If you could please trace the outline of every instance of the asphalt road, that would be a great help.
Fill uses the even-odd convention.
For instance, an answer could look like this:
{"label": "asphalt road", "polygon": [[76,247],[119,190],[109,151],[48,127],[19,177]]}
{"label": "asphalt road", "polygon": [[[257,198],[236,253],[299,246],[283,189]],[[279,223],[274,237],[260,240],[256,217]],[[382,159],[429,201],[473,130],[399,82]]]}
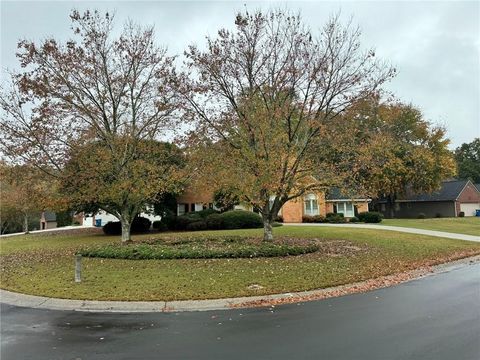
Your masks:
{"label": "asphalt road", "polygon": [[478,263],[390,288],[327,300],[269,308],[187,313],[109,314],[40,310],[1,305],[1,360],[18,359],[116,359],[350,359],[387,359],[480,360],[480,265]]}

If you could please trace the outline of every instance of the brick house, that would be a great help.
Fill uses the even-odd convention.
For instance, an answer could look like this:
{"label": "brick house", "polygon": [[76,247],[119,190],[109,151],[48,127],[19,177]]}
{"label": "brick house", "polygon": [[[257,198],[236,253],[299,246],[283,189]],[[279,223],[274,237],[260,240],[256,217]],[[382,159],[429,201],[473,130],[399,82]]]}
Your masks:
{"label": "brick house", "polygon": [[[326,193],[322,192],[313,192],[289,201],[285,203],[279,213],[283,218],[284,222],[295,223],[301,223],[303,216],[312,216],[319,215],[326,216],[328,212],[337,213],[343,213],[345,218],[350,218],[363,211],[368,211],[368,204],[371,199],[361,198],[352,198],[341,194],[340,190],[333,188]],[[177,215],[181,215],[188,212],[197,211],[208,208],[213,208],[213,194],[211,193],[196,191],[193,189],[187,189],[184,193],[177,198]],[[245,204],[239,204],[234,209],[253,211],[252,206]]]}
{"label": "brick house", "polygon": [[56,216],[55,212],[50,211],[46,210],[47,211],[42,211],[40,219],[40,229],[43,230],[52,229],[57,227],[57,223]]}
{"label": "brick house", "polygon": [[[475,216],[477,209],[480,209],[480,191],[470,180],[449,180],[443,181],[440,189],[432,193],[413,194],[397,200],[394,205],[395,206],[394,213],[396,218],[416,218],[423,214],[426,218],[437,217],[458,217],[461,211],[466,216]],[[380,199],[378,202],[379,211],[383,213],[386,217],[390,216],[390,211],[388,202],[384,199]]]}

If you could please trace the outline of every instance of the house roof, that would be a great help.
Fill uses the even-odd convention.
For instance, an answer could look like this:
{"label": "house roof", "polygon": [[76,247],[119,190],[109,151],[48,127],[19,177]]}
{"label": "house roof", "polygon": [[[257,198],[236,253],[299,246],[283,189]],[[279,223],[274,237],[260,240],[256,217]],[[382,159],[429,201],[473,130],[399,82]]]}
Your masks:
{"label": "house roof", "polygon": [[425,193],[408,196],[404,199],[401,200],[406,201],[452,201],[456,200],[469,181],[470,180],[450,180],[442,182],[441,188],[439,190],[432,193]]}
{"label": "house roof", "polygon": [[480,183],[477,183],[475,184],[474,185],[480,193]]}
{"label": "house roof", "polygon": [[360,199],[364,200],[368,198],[364,197],[357,194],[350,194],[350,195],[342,193],[341,189],[336,187],[332,187],[327,190],[325,199],[328,201],[337,200],[350,200],[354,199],[358,200]]}
{"label": "house roof", "polygon": [[56,216],[55,212],[49,211],[47,209],[44,213],[44,215],[45,221],[49,222],[50,221],[56,221]]}

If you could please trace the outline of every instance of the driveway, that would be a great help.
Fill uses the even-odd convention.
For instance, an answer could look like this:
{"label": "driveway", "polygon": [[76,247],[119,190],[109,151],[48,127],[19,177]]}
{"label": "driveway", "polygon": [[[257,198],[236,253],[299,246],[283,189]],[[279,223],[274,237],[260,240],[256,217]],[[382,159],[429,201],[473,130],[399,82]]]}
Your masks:
{"label": "driveway", "polygon": [[424,235],[447,238],[470,241],[480,242],[480,236],[475,236],[471,235],[438,231],[404,227],[383,225],[367,224],[353,224],[348,223],[344,224],[336,224],[314,223],[286,223],[283,225],[290,226],[307,226],[330,227],[355,228],[385,230]]}
{"label": "driveway", "polygon": [[84,359],[291,359],[394,360],[398,359],[473,360],[480,359],[480,263],[475,263],[400,285],[371,292],[320,301],[280,306],[275,308],[264,308],[201,312],[132,314],[109,313],[105,314],[64,311],[38,310],[1,305],[1,359]]}

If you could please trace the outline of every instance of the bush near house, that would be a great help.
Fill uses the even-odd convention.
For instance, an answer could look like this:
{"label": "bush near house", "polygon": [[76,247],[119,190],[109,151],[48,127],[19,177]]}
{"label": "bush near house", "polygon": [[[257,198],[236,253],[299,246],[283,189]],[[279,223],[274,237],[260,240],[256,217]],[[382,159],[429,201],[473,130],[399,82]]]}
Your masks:
{"label": "bush near house", "polygon": [[307,223],[324,223],[326,218],[321,215],[318,215],[310,216],[306,215],[302,217],[302,222]]}
{"label": "bush near house", "polygon": [[194,231],[210,229],[208,230],[234,229],[260,228],[264,226],[259,215],[250,211],[236,210],[228,211],[220,214],[211,209],[188,213],[177,217],[175,223],[175,230],[181,230]]}
{"label": "bush near house", "polygon": [[[142,217],[135,217],[132,223],[131,230],[132,233],[145,233],[149,231],[151,226],[151,222],[148,218]],[[103,230],[104,234],[109,235],[121,235],[121,225],[119,221],[109,222],[103,226]]]}
{"label": "bush near house", "polygon": [[163,219],[162,217],[162,220],[157,220],[152,223],[152,228],[158,231],[167,231],[169,228],[166,222],[162,221]]}
{"label": "bush near house", "polygon": [[344,219],[344,214],[340,213],[327,213],[326,217],[325,222],[330,223],[345,223],[346,221],[345,217]]}
{"label": "bush near house", "polygon": [[360,222],[371,223],[379,223],[381,222],[383,218],[383,214],[382,214],[378,212],[362,212],[358,214],[358,218]]}
{"label": "bush near house", "polygon": [[222,216],[221,215],[221,214],[214,213],[206,217],[205,222],[206,220],[207,228],[213,230],[218,230],[222,229],[224,225]]}
{"label": "bush near house", "polygon": [[258,228],[262,228],[263,224],[262,220],[258,214],[249,211],[239,210],[235,210],[231,211],[228,211],[222,214],[221,215],[223,222],[224,229],[237,229]]}

